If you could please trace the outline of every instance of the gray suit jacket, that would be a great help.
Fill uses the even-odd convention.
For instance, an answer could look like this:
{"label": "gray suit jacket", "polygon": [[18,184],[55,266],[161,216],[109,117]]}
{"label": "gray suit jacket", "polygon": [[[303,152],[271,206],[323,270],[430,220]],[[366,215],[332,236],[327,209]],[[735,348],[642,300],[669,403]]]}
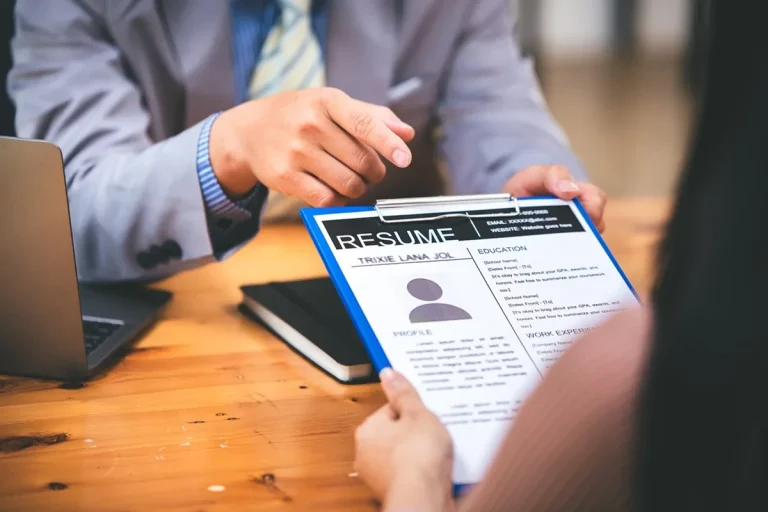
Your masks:
{"label": "gray suit jacket", "polygon": [[[17,106],[17,131],[21,137],[46,139],[60,145],[64,154],[79,277],[86,281],[153,279],[214,260],[195,163],[200,123],[208,114],[234,106],[234,93],[229,2],[220,0],[18,0],[17,33],[12,45],[15,65],[9,78],[9,90]],[[522,58],[515,43],[508,0],[331,0],[327,44],[327,83],[361,100],[389,106],[419,134],[412,144],[413,164],[408,170],[390,169],[386,179],[365,198],[427,195],[442,191],[445,184],[434,158],[439,153],[448,170],[450,193],[498,192],[508,177],[528,165],[556,163],[568,165],[579,178],[585,176],[544,104],[530,63]],[[137,255],[148,250],[160,255],[154,268],[139,265]],[[162,247],[182,248],[163,252]]]}

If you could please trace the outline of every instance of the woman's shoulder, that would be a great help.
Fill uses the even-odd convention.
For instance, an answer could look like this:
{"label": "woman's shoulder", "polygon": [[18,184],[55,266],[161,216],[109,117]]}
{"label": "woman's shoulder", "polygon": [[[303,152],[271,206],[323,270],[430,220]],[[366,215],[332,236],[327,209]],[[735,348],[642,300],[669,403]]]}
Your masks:
{"label": "woman's shoulder", "polygon": [[495,462],[485,480],[463,505],[466,510],[492,510],[491,503],[503,504],[506,510],[628,510],[632,478],[634,437],[637,403],[651,337],[651,322],[647,309],[635,308],[616,315],[577,340],[549,370],[540,384],[524,403]]}
{"label": "woman's shoulder", "polygon": [[606,394],[633,393],[637,391],[646,366],[652,338],[652,311],[646,307],[636,307],[618,314],[592,330],[581,339],[574,343],[573,347],[563,357],[563,365],[569,367],[569,372],[575,372],[585,386],[598,387],[595,391]]}
{"label": "woman's shoulder", "polygon": [[572,381],[588,399],[592,409],[583,417],[589,432],[584,440],[591,449],[593,479],[601,483],[594,495],[604,506],[618,510],[628,510],[632,508],[630,501],[634,470],[634,450],[640,399],[652,344],[652,316],[650,308],[637,308],[619,314],[593,330],[573,347],[572,358],[569,363],[578,376]]}

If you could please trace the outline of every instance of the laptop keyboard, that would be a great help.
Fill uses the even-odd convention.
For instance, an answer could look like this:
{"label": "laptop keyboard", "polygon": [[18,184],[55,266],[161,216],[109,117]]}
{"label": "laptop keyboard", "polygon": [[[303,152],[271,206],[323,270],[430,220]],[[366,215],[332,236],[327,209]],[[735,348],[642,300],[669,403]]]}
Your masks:
{"label": "laptop keyboard", "polygon": [[84,339],[87,356],[102,344],[118,329],[124,325],[120,322],[114,321],[106,321],[84,318],[82,322],[83,325]]}

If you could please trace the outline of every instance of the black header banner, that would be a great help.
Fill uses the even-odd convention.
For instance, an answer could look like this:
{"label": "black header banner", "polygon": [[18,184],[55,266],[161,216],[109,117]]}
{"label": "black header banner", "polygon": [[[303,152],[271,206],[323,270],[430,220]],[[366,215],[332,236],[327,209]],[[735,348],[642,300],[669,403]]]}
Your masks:
{"label": "black header banner", "polygon": [[[520,215],[508,217],[469,218],[453,218],[424,222],[419,221],[390,224],[383,223],[376,217],[332,220],[322,221],[337,250],[358,249],[367,247],[428,244],[486,239],[509,238],[560,233],[584,232],[583,227],[570,207],[566,205],[539,207],[521,207]],[[497,213],[514,213],[515,209],[503,210],[496,209],[467,212],[475,215]],[[398,217],[398,219],[411,218],[418,219],[418,215]]]}

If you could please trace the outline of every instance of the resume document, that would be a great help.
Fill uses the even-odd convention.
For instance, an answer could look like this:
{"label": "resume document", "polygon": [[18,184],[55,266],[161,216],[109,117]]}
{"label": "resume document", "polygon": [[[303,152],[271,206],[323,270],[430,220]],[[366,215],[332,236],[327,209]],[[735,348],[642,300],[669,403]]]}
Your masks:
{"label": "resume document", "polygon": [[[386,360],[373,361],[380,366],[390,364],[415,385],[427,407],[439,416],[450,432],[455,444],[454,482],[463,484],[479,482],[528,394],[574,341],[614,314],[639,303],[620,269],[575,203],[553,199],[520,200],[520,214],[512,216],[441,219],[427,222],[383,223],[374,209],[323,214],[323,210],[311,210],[310,228],[336,284],[369,350],[384,352]],[[514,212],[508,201],[496,205],[464,206],[461,211],[471,215]],[[402,218],[440,214],[446,207],[424,206],[401,210]]]}

